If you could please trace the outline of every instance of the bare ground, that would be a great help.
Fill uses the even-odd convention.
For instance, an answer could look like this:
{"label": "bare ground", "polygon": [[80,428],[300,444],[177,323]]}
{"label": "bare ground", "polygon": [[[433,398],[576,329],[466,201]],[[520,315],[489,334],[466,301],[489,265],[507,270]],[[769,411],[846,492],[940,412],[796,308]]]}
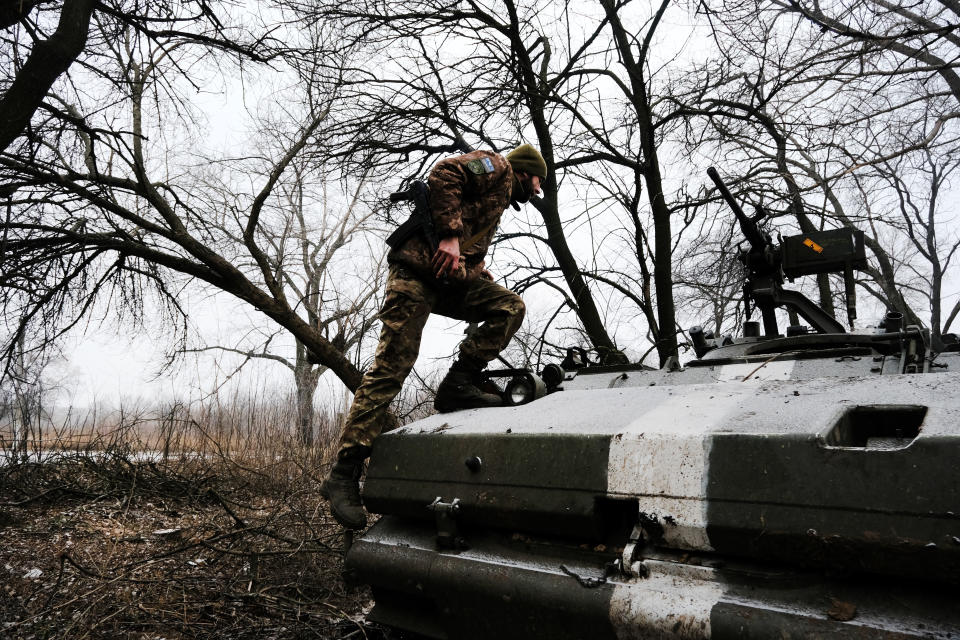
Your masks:
{"label": "bare ground", "polygon": [[0,476],[0,638],[220,638],[241,639],[330,638],[398,638],[398,634],[364,623],[364,614],[372,604],[367,590],[347,587],[341,579],[343,537],[316,491],[318,479],[310,464],[283,462],[263,468],[222,461],[217,465],[133,463],[123,456],[55,460],[42,464],[7,465]]}

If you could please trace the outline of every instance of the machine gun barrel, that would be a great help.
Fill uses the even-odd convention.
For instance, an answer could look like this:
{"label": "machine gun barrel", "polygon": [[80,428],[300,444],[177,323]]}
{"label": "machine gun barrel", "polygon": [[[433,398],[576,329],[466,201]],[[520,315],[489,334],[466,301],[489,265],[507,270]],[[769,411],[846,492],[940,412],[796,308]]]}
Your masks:
{"label": "machine gun barrel", "polygon": [[740,225],[744,236],[753,248],[763,248],[767,243],[754,220],[748,217],[736,201],[723,181],[718,172],[714,167],[709,167],[706,172],[718,189],[724,199],[733,211]]}

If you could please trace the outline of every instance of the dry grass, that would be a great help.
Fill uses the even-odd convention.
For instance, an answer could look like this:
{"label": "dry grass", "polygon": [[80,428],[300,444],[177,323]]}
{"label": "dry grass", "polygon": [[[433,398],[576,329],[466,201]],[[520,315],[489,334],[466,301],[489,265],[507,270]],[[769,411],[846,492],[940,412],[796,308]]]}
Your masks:
{"label": "dry grass", "polygon": [[[231,454],[259,457],[289,450],[291,442],[295,442],[297,415],[293,399],[280,396],[242,396],[238,394],[225,400],[218,395],[189,405],[181,402],[172,402],[159,407],[123,406],[117,409],[105,410],[96,406],[79,411],[69,407],[62,416],[41,418],[29,428],[26,445],[27,450],[103,450],[121,446],[131,451],[153,451],[168,457],[186,453],[194,455]],[[315,443],[323,454],[335,440],[340,430],[339,420],[321,409],[314,417]],[[0,447],[12,445],[13,425],[9,417],[6,421],[0,421]]]}
{"label": "dry grass", "polygon": [[318,447],[303,447],[294,436],[292,403],[255,400],[222,403],[215,400],[191,407],[175,404],[154,412],[127,409],[105,414],[94,411],[33,429],[27,446],[15,455],[10,452],[10,431],[0,446],[7,451],[0,466],[0,636],[14,638],[354,638],[395,636],[361,623],[370,598],[367,591],[347,588],[340,579],[343,537],[316,491],[327,467],[337,426],[332,418],[320,417]]}

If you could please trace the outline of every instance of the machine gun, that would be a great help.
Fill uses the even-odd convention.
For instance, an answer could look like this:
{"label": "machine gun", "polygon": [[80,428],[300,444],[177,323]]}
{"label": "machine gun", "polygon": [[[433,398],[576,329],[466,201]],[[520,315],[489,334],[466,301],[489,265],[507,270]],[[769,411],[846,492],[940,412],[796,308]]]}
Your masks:
{"label": "machine gun", "polygon": [[791,281],[802,275],[843,272],[844,276],[847,315],[851,328],[856,317],[856,308],[853,269],[865,269],[866,263],[863,231],[847,228],[819,231],[783,238],[779,246],[775,245],[769,235],[760,231],[759,224],[768,214],[758,205],[756,215],[748,217],[733,197],[714,166],[706,171],[733,212],[750,247],[737,256],[747,269],[747,281],[744,287],[745,316],[751,316],[750,302],[760,309],[765,335],[771,337],[780,335],[774,310],[781,306],[794,311],[806,320],[819,333],[845,333],[845,329],[838,321],[801,293],[783,288],[784,276]]}
{"label": "machine gun", "polygon": [[417,234],[422,233],[432,253],[436,253],[439,243],[430,209],[428,185],[420,180],[411,181],[410,186],[407,190],[393,193],[389,195],[390,202],[411,201],[414,206],[410,217],[391,233],[386,242],[391,249],[396,249],[401,246],[411,237]]}

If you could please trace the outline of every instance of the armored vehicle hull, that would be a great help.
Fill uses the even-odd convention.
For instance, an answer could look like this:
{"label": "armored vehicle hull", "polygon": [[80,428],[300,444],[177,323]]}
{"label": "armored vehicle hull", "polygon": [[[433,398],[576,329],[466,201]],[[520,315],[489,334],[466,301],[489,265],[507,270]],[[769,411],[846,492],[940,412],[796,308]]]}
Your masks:
{"label": "armored vehicle hull", "polygon": [[[838,320],[798,292],[783,289],[784,279],[820,273],[842,273],[849,326],[856,318],[854,270],[868,266],[862,231],[830,229],[783,239],[778,247],[760,226],[766,211],[747,217],[714,168],[707,173],[734,212],[748,246],[738,254],[745,271],[743,311],[759,310],[762,322],[744,322],[744,338],[716,337],[695,326],[688,331],[697,359],[682,367],[673,358],[664,369],[586,367],[570,373],[587,362],[571,348],[562,367],[543,370],[556,392],[528,404],[431,417],[381,437],[375,445],[363,495],[367,508],[384,516],[347,554],[348,572],[373,587],[376,603],[371,618],[434,638],[551,638],[960,638],[960,339],[948,346],[891,310],[876,334],[848,334]],[[793,324],[781,336],[777,313],[786,309]]]}
{"label": "armored vehicle hull", "polygon": [[683,369],[654,371],[625,368],[584,370],[561,391],[529,404],[434,416],[382,436],[375,447],[363,493],[368,510],[385,516],[350,549],[347,571],[375,590],[374,620],[436,638],[960,637],[956,594],[960,580],[960,358],[946,352],[915,374],[902,374],[902,354],[865,349],[862,335],[832,342],[816,335],[803,338],[819,347],[816,361],[779,349],[772,355],[740,345],[719,349]]}
{"label": "armored vehicle hull", "polygon": [[956,638],[960,625],[955,596],[949,589],[867,579],[827,579],[821,573],[722,560],[708,554],[645,552],[643,578],[611,574],[600,584],[593,582],[613,555],[486,531],[471,537],[471,549],[455,553],[436,550],[434,527],[387,516],[351,549],[350,564],[372,588],[377,603],[369,619],[431,638],[515,639],[804,638]]}

